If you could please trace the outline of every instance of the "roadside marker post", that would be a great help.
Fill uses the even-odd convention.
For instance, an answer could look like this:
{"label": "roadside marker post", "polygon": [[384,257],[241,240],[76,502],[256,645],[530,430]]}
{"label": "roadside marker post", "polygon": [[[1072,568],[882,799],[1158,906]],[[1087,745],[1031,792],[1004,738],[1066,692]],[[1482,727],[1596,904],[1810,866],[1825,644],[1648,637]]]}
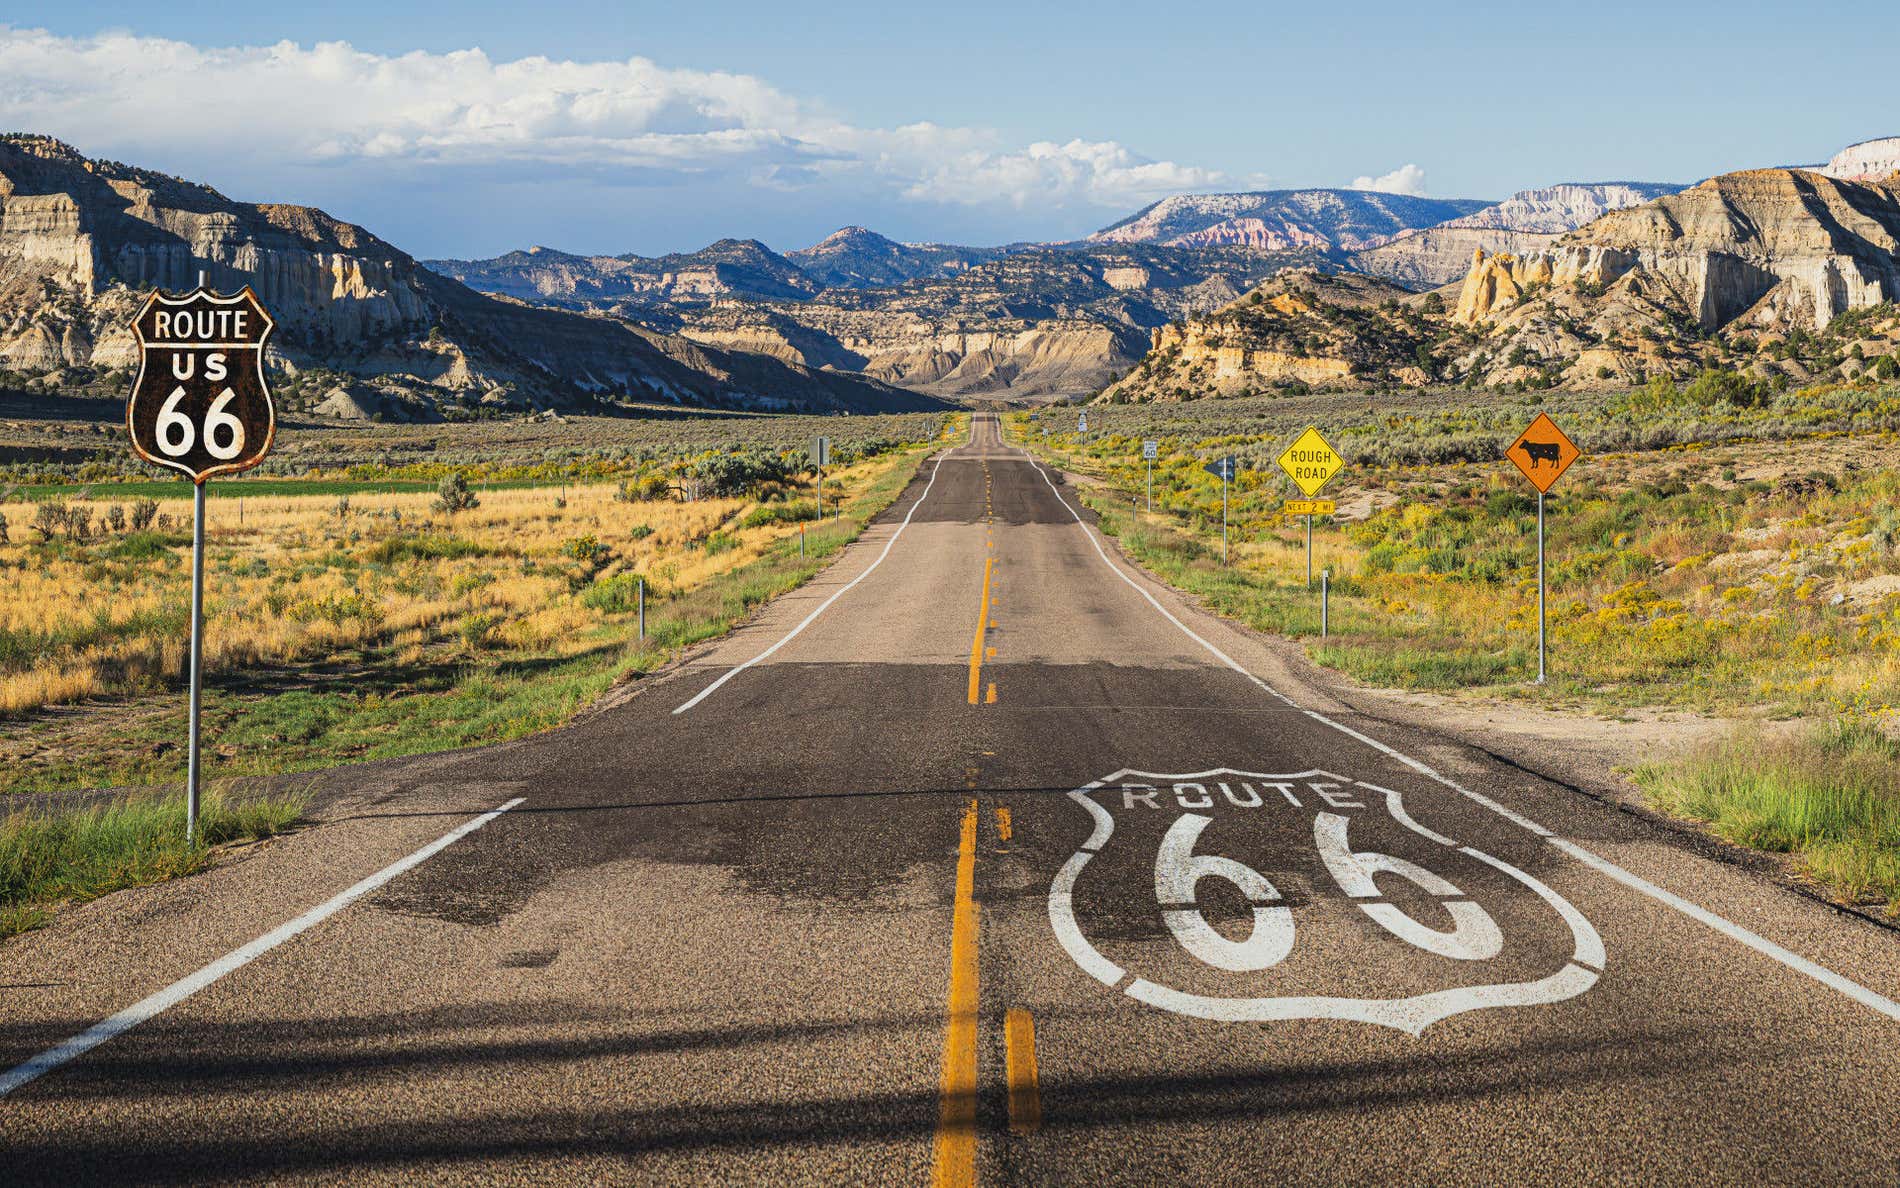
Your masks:
{"label": "roadside marker post", "polygon": [[1222,482],[1222,564],[1227,566],[1229,555],[1228,528],[1229,486],[1238,470],[1237,461],[1231,456],[1224,456],[1204,466],[1204,470],[1221,478]]}
{"label": "roadside marker post", "polygon": [[1313,497],[1344,467],[1344,460],[1314,427],[1309,426],[1279,457],[1278,464],[1307,497],[1305,501],[1288,501],[1288,511],[1295,512],[1296,505],[1304,514],[1306,522],[1306,587],[1311,590],[1313,582],[1313,516],[1317,513],[1331,514],[1335,509],[1331,501],[1314,501]]}
{"label": "roadside marker post", "polygon": [[[637,577],[636,591],[638,618],[638,638],[643,644],[646,636],[645,582],[643,576]],[[801,553],[802,549],[803,531],[801,526]]]}
{"label": "roadside marker post", "polygon": [[140,349],[140,368],[127,399],[126,424],[134,450],[144,460],[189,476],[194,482],[194,507],[189,670],[186,841],[196,840],[201,796],[201,729],[206,483],[212,476],[249,470],[265,459],[274,438],[275,414],[264,369],[264,346],[275,325],[249,286],[229,297],[210,290],[201,271],[196,289],[178,297],[154,290],[131,321]]}
{"label": "roadside marker post", "polygon": [[823,486],[824,468],[831,460],[831,443],[828,436],[818,435],[811,440],[808,449],[817,471],[817,518],[823,520]]}
{"label": "roadside marker post", "polygon": [[1321,633],[1323,639],[1329,635],[1329,590],[1330,568],[1322,570],[1321,587],[1322,596],[1321,605]]}
{"label": "roadside marker post", "polygon": [[1152,479],[1153,463],[1158,456],[1158,440],[1149,439],[1143,441],[1143,455],[1146,465],[1146,503],[1147,511],[1152,515]]}
{"label": "roadside marker post", "polygon": [[1506,456],[1537,490],[1538,670],[1536,680],[1541,685],[1546,679],[1547,630],[1546,625],[1545,519],[1545,495],[1556,482],[1580,456],[1581,451],[1546,413],[1539,413],[1532,423],[1506,451]]}

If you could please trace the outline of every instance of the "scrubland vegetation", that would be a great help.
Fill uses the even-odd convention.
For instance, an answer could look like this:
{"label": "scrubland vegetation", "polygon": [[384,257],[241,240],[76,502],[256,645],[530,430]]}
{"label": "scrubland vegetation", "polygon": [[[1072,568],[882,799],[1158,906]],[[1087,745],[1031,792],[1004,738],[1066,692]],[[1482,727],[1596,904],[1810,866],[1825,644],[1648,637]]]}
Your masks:
{"label": "scrubland vegetation", "polygon": [[[1900,902],[1893,809],[1900,801],[1900,757],[1870,741],[1900,734],[1900,474],[1890,464],[1900,391],[1890,386],[1830,386],[1776,395],[1711,382],[1696,389],[1664,384],[1612,397],[1481,394],[1384,399],[1374,409],[1350,399],[1250,399],[1090,410],[1091,432],[1078,435],[1072,414],[1046,413],[1052,433],[1022,414],[1011,425],[1065,465],[1107,480],[1087,496],[1133,558],[1222,613],[1303,640],[1313,659],[1377,686],[1471,692],[1614,714],[1638,707],[1670,707],[1717,715],[1812,719],[1817,729],[1754,768],[1747,746],[1645,769],[1639,779],[1660,809],[1705,820],[1734,840],[1788,852],[1842,895]],[[1306,589],[1304,525],[1279,510],[1292,491],[1272,461],[1308,421],[1318,422],[1350,465],[1327,491],[1343,514],[1317,526],[1315,567],[1332,570],[1331,635],[1320,640],[1318,597]],[[1550,412],[1586,452],[1548,499],[1550,681],[1536,686],[1535,493],[1502,454],[1538,411]],[[1202,464],[1230,452],[1248,465],[1231,497],[1234,564],[1219,565],[1220,483]],[[1150,436],[1163,444],[1154,473],[1155,515],[1134,514],[1146,478],[1139,443]]]}
{"label": "scrubland vegetation", "polygon": [[[559,723],[627,673],[651,669],[810,575],[900,490],[947,420],[936,415],[880,418],[717,418],[717,431],[698,422],[611,422],[523,447],[508,426],[435,429],[429,460],[314,463],[303,476],[215,482],[209,505],[206,648],[208,768],[213,775],[258,774],[504,738]],[[0,511],[8,526],[0,561],[9,595],[0,609],[0,755],[11,791],[164,784],[181,777],[189,580],[189,485],[163,482],[119,492],[103,482],[73,490],[70,484],[0,487]],[[820,521],[802,444],[816,430],[834,437],[834,465],[826,474],[826,520]],[[649,636],[638,639],[637,601],[645,583]],[[744,445],[710,449],[712,438]]]}

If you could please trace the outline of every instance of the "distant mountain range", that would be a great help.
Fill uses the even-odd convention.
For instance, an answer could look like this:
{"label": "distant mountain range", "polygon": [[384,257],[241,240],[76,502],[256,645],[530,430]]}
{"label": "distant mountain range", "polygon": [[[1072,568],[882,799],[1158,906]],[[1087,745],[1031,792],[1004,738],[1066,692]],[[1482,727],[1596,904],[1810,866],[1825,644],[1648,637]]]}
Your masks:
{"label": "distant mountain range", "polygon": [[[1894,297],[1897,284],[1880,255],[1900,139],[1867,141],[1775,183],[1718,180],[1693,188],[1642,182],[1571,183],[1524,191],[1496,204],[1322,188],[1164,198],[1078,241],[984,247],[898,242],[863,227],[845,227],[812,246],[782,254],[753,239],[723,239],[700,250],[657,257],[572,254],[540,246],[485,260],[417,261],[366,231],[306,207],[234,203],[208,187],[82,155],[45,136],[0,137],[0,366],[26,374],[92,376],[133,363],[126,318],[147,287],[188,288],[201,268],[222,289],[250,283],[280,318],[279,363],[377,384],[377,398],[336,404],[405,410],[515,408],[646,397],[735,407],[865,410],[929,405],[932,398],[1076,397],[1103,390],[1139,399],[1203,389],[1292,382],[1408,382],[1444,378],[1538,384],[1684,368],[1692,352],[1640,349],[1592,354],[1621,327],[1641,326],[1653,345],[1671,325],[1730,335],[1738,322],[1775,332]],[[1484,340],[1491,325],[1511,326],[1507,368],[1485,347],[1450,356],[1443,340]],[[1532,297],[1569,284],[1577,305],[1559,314],[1534,313]],[[1398,320],[1374,342],[1343,323]],[[1156,369],[1159,350],[1201,366]],[[1237,311],[1252,337],[1231,333]]]}
{"label": "distant mountain range", "polygon": [[779,255],[756,241],[722,240],[698,252],[651,258],[628,256],[579,257],[540,248],[480,261],[430,260],[427,265],[482,291],[624,318],[720,348],[763,353],[807,367],[860,373],[896,385],[944,397],[1073,395],[1097,389],[1142,356],[1156,327],[1219,306],[1285,267],[1346,264],[1350,250],[1486,207],[1482,202],[1430,200],[1342,189],[1186,196],[1162,201],[1081,241],[980,248],[939,244],[902,244],[862,227],[846,227],[811,247]]}

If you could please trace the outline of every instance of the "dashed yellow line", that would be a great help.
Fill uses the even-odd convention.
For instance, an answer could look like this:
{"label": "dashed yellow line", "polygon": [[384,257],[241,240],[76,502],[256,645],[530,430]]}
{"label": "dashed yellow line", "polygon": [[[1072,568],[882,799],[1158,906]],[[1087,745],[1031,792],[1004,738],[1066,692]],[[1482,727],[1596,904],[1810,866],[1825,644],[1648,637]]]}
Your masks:
{"label": "dashed yellow line", "polygon": [[978,803],[972,798],[962,819],[953,916],[950,981],[940,1089],[940,1110],[933,1157],[933,1184],[943,1188],[958,1188],[975,1184],[978,974],[977,961],[977,907],[973,892]]}
{"label": "dashed yellow line", "polygon": [[1038,1078],[1033,1017],[1027,1009],[1013,1008],[1005,1013],[1005,1048],[1009,1127],[1012,1134],[1023,1136],[1035,1133],[1041,1127],[1042,1117]]}

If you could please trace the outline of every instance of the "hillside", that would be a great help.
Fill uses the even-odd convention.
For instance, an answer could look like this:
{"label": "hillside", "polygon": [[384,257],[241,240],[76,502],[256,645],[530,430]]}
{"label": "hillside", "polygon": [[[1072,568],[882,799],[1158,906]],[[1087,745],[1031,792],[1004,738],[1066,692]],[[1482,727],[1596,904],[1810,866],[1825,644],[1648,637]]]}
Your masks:
{"label": "hillside", "polygon": [[1544,388],[1637,384],[1656,377],[1690,378],[1712,367],[1742,373],[1739,383],[1772,386],[1829,378],[1852,378],[1868,369],[1900,375],[1900,309],[1900,192],[1890,186],[1848,182],[1801,170],[1774,169],[1738,172],[1602,217],[1527,254],[1477,255],[1455,298],[1414,294],[1362,278],[1285,277],[1212,315],[1159,331],[1140,368],[1105,393],[1109,400],[1173,399],[1295,385],[1376,386],[1446,382]]}
{"label": "hillside", "polygon": [[[147,291],[190,289],[201,271],[219,291],[251,285],[278,321],[271,360],[290,377],[306,372],[374,378],[384,395],[416,417],[447,410],[589,404],[620,396],[739,407],[877,410],[920,407],[923,398],[857,377],[814,372],[773,359],[729,353],[607,320],[496,300],[418,266],[414,259],[365,230],[306,207],[236,202],[203,185],[113,162],[92,160],[52,138],[15,134],[0,138],[0,367],[75,387],[136,365],[136,346],[126,324]],[[302,397],[293,379],[287,393],[293,406]]]}
{"label": "hillside", "polygon": [[1085,242],[1187,247],[1241,245],[1270,250],[1358,251],[1379,245],[1408,230],[1433,226],[1484,208],[1484,202],[1458,199],[1434,199],[1360,190],[1310,189],[1221,194],[1179,195],[1165,198],[1089,236]]}
{"label": "hillside", "polygon": [[1679,185],[1630,182],[1572,183],[1521,191],[1502,202],[1429,228],[1408,231],[1385,243],[1352,255],[1352,267],[1421,291],[1461,280],[1475,252],[1523,254],[1546,246],[1559,235],[1581,227],[1611,211],[1635,206],[1683,188]]}

